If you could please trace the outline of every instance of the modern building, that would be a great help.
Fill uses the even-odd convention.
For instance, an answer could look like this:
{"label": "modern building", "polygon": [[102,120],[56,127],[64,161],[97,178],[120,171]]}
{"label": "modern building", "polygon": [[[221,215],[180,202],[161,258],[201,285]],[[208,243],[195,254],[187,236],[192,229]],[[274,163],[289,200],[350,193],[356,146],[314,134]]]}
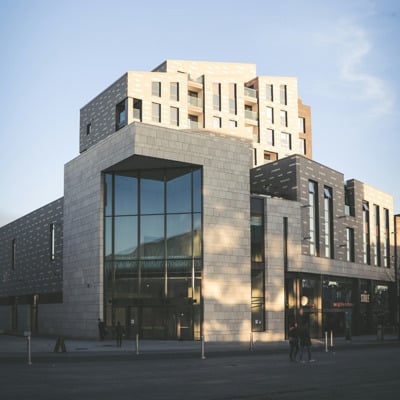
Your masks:
{"label": "modern building", "polygon": [[316,337],[328,326],[340,334],[369,332],[377,322],[395,322],[395,269],[393,200],[391,196],[355,180],[344,182],[343,175],[311,160],[311,111],[298,99],[296,78],[258,77],[253,64],[215,63],[168,60],[151,72],[128,72],[80,110],[80,155],[65,165],[64,197],[5,226],[0,229],[0,329],[72,336],[96,337],[98,317],[111,329],[119,320],[131,338],[138,333],[142,339],[181,339],[198,340],[204,335],[208,341],[255,340],[282,340],[285,336],[288,322],[295,319],[309,322]]}

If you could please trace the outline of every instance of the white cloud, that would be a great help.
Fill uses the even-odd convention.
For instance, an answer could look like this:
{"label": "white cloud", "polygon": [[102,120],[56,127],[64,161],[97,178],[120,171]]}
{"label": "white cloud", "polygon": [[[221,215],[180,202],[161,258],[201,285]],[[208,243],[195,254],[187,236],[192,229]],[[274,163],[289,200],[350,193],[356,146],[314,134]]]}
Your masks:
{"label": "white cloud", "polygon": [[373,51],[373,47],[367,31],[358,25],[348,20],[339,22],[329,40],[325,35],[324,42],[334,46],[336,53],[336,60],[339,71],[338,77],[341,84],[346,84],[347,92],[347,96],[351,96],[369,103],[368,108],[369,115],[380,117],[393,111],[395,99],[392,91],[388,82],[370,71],[375,61]]}

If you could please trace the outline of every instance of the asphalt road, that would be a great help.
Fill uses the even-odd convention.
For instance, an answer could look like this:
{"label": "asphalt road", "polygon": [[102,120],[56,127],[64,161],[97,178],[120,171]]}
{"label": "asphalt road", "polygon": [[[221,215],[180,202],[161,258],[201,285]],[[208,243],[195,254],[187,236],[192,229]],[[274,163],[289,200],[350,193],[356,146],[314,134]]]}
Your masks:
{"label": "asphalt road", "polygon": [[372,400],[400,399],[400,347],[397,343],[377,347],[362,347],[329,353],[321,351],[312,354],[316,361],[312,363],[291,363],[286,353],[251,352],[210,354],[204,360],[195,353],[183,354],[145,355],[123,354],[87,355],[49,354],[38,358],[29,366],[23,357],[0,360],[0,400],[61,400],[72,399],[97,400],[152,399],[173,400],[240,400],[299,399]]}

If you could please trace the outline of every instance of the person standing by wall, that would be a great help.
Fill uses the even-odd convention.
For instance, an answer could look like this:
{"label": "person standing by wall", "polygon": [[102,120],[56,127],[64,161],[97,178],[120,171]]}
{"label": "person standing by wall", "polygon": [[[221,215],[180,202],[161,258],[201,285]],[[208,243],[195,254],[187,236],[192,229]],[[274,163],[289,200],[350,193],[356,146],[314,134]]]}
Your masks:
{"label": "person standing by wall", "polygon": [[296,361],[296,359],[299,349],[298,327],[298,326],[297,322],[293,322],[290,327],[289,330],[288,335],[289,339],[290,353],[289,352],[290,361]]}

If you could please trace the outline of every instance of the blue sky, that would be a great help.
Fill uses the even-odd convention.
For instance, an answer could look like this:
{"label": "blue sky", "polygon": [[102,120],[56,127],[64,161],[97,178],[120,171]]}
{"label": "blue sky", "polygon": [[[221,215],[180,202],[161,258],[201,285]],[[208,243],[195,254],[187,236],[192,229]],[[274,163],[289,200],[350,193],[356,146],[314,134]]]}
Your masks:
{"label": "blue sky", "polygon": [[400,96],[400,3],[396,0],[337,0],[333,2],[318,0],[250,0],[244,1],[222,0],[204,0],[197,2],[178,0],[163,1],[105,0],[0,0],[0,226],[63,196],[63,165],[78,155],[79,109],[128,70],[151,70],[166,59],[179,59],[250,63],[257,64],[257,75],[294,76],[298,78],[300,98],[312,108],[313,140],[313,159],[343,173],[346,179],[354,178],[392,194],[395,200],[395,212],[400,214],[400,190],[398,161],[400,128],[399,96]]}

